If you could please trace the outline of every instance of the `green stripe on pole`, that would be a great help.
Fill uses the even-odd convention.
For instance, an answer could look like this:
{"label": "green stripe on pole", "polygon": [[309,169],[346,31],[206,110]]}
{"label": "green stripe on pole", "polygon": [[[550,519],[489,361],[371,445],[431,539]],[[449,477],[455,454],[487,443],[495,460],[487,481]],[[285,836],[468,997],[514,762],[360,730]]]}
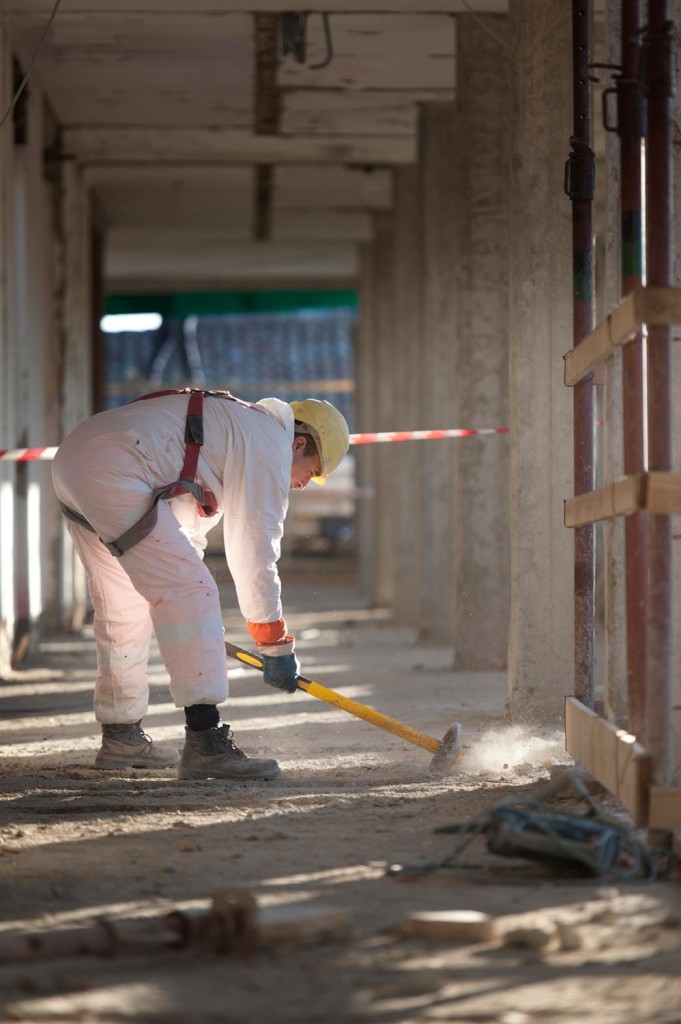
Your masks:
{"label": "green stripe on pole", "polygon": [[309,309],[332,308],[356,308],[358,304],[357,292],[350,290],[312,290],[308,291],[264,291],[186,292],[174,294],[151,294],[109,295],[106,300],[106,313],[112,315],[128,313],[154,312],[168,318],[181,318],[194,315],[217,316],[229,314],[294,312]]}
{"label": "green stripe on pole", "polygon": [[622,211],[621,220],[621,265],[622,273],[642,279],[643,272],[642,211]]}
{"label": "green stripe on pole", "polygon": [[592,300],[592,276],[591,253],[580,250],[573,250],[573,300],[589,302]]}

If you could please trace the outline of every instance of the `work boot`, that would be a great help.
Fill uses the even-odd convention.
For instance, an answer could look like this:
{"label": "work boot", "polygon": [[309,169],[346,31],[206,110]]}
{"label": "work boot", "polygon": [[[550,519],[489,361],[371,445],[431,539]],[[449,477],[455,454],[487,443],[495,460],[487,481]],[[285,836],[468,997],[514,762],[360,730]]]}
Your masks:
{"label": "work boot", "polygon": [[250,758],[234,743],[232,731],[228,725],[224,724],[218,727],[197,731],[186,728],[186,738],[177,772],[178,779],[227,778],[237,780],[269,780],[278,778],[282,772],[276,760]]}
{"label": "work boot", "polygon": [[173,745],[161,743],[157,744],[141,729],[141,722],[126,724],[102,724],[102,744],[93,764],[96,769],[110,769],[133,768],[158,769],[173,767],[179,762],[179,752]]}

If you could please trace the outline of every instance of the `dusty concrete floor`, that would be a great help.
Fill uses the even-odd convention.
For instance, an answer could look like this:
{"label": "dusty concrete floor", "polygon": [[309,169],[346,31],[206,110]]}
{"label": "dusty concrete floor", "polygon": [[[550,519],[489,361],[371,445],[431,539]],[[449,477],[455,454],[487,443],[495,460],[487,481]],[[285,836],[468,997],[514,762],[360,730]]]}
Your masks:
{"label": "dusty concrete floor", "polygon": [[[90,633],[46,639],[36,656],[0,688],[0,941],[32,931],[91,926],[100,918],[161,917],[177,909],[209,910],[212,893],[225,889],[253,893],[263,914],[308,908],[348,922],[326,937],[281,938],[240,957],[227,956],[206,943],[173,950],[152,944],[104,958],[85,955],[0,963],[0,1019],[30,1021],[145,1022],[296,1022],[300,1024],[467,1022],[586,1024],[678,1024],[681,1019],[681,885],[678,878],[651,884],[562,877],[527,861],[493,857],[479,838],[467,849],[460,865],[413,876],[389,874],[389,865],[436,865],[453,852],[457,837],[433,829],[477,814],[509,796],[533,797],[555,769],[568,763],[558,721],[533,736],[504,720],[505,677],[498,673],[457,674],[450,669],[452,651],[417,644],[410,631],[396,628],[383,613],[364,610],[349,576],[331,561],[323,570],[283,574],[287,613],[305,674],[439,739],[454,719],[462,723],[466,758],[451,778],[431,778],[429,753],[300,693],[294,696],[264,690],[258,672],[235,665],[227,719],[246,751],[277,756],[284,776],[271,783],[179,782],[171,771],[100,773],[90,767],[98,740],[90,709],[95,650]],[[417,910],[482,910],[497,919],[497,939],[484,943],[434,942],[400,936],[400,921]],[[151,674],[152,705],[144,725],[155,738],[181,741],[183,717],[169,702],[164,671],[155,657]],[[224,587],[228,638],[250,646],[230,588]],[[534,928],[523,947],[507,944],[510,931]],[[625,820],[618,805],[603,795],[596,798],[604,811]],[[563,799],[555,808],[582,810]]]}

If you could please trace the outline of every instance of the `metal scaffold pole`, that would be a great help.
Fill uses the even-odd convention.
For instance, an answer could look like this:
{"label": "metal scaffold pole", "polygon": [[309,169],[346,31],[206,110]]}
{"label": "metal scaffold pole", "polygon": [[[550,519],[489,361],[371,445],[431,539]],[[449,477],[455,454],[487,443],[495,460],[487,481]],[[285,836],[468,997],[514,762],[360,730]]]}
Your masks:
{"label": "metal scaffold pole", "polygon": [[[647,33],[644,38],[644,78],[648,107],[648,121],[646,139],[646,276],[648,285],[668,287],[673,284],[672,249],[672,154],[673,24],[669,21],[667,0],[649,0]],[[646,746],[651,756],[653,783],[667,785],[671,781],[672,717],[672,516],[650,513],[649,520],[648,681]],[[669,472],[672,467],[672,342],[670,326],[651,325],[648,329],[647,367],[649,471]]]}
{"label": "metal scaffold pole", "polygon": [[[617,78],[618,120],[621,167],[621,249],[622,295],[626,295],[643,282],[642,185],[642,140],[645,134],[645,109],[640,78],[641,21],[639,0],[622,0],[622,74]],[[625,518],[625,570],[626,592],[628,729],[643,741],[645,734],[645,710],[647,681],[648,513],[642,510]],[[624,474],[635,474],[646,470],[644,416],[643,335],[640,329],[634,340],[624,347],[622,356],[623,440]]]}
{"label": "metal scaffold pole", "polygon": [[[593,286],[592,214],[595,172],[595,156],[591,144],[591,90],[589,70],[589,27],[590,13],[588,0],[573,0],[572,11],[573,41],[573,132],[566,176],[566,192],[572,203],[573,293],[573,339],[575,347],[594,327]],[[589,708],[594,705],[594,639],[595,531],[592,523],[575,528],[574,534],[574,695]],[[573,396],[574,426],[574,494],[578,495],[592,491],[594,483],[594,439],[593,378],[591,374],[575,385]]]}

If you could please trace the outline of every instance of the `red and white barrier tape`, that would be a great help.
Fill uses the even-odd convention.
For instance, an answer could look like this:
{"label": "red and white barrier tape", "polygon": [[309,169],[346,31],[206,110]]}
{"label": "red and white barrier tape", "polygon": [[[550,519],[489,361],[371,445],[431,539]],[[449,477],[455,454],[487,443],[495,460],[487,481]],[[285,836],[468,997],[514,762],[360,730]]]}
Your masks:
{"label": "red and white barrier tape", "polygon": [[53,459],[58,447],[53,447],[31,448],[24,448],[9,450],[4,450],[0,449],[0,461],[10,461],[21,462],[41,460],[49,460]]}
{"label": "red and white barrier tape", "polygon": [[[355,445],[416,440],[456,438],[508,433],[509,428],[460,429],[411,431],[367,433],[350,434],[350,444]],[[40,448],[24,448],[9,450],[0,450],[0,461],[22,462],[53,459],[57,450],[57,446]]]}
{"label": "red and white barrier tape", "polygon": [[387,442],[449,438],[456,438],[508,433],[509,427],[502,428],[466,429],[431,430],[350,434],[350,444],[355,445]]}

